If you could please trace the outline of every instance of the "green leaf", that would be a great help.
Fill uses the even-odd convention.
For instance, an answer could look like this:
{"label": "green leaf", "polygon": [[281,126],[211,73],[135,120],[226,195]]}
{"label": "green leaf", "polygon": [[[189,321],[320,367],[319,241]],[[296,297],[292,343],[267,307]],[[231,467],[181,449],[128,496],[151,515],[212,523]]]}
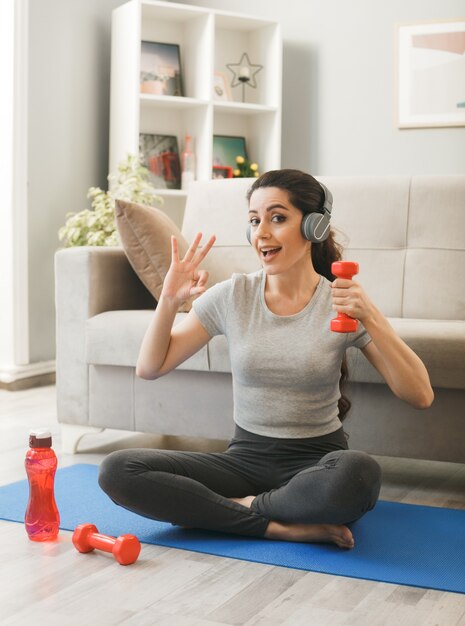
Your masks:
{"label": "green leaf", "polygon": [[118,164],[117,173],[110,173],[107,178],[112,188],[105,191],[98,187],[90,187],[87,193],[87,198],[91,200],[91,209],[85,209],[79,213],[67,212],[65,224],[58,230],[58,239],[64,242],[65,247],[90,245],[95,246],[115,246],[120,245],[116,226],[114,213],[115,199],[120,198],[130,201],[155,206],[161,206],[164,200],[157,195],[154,188],[149,182],[149,170],[141,164],[141,155],[128,154],[126,158]]}

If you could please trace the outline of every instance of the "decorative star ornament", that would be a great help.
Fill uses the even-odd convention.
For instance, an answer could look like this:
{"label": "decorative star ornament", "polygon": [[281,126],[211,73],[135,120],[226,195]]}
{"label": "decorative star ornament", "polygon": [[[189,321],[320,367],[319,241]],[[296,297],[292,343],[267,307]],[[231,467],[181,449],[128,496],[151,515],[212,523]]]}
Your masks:
{"label": "decorative star ornament", "polygon": [[242,85],[247,84],[251,87],[256,88],[257,86],[255,79],[255,75],[264,67],[261,65],[251,63],[247,53],[243,53],[239,62],[232,64],[226,64],[226,66],[233,74],[233,78],[231,83],[231,87],[235,87],[242,84]]}

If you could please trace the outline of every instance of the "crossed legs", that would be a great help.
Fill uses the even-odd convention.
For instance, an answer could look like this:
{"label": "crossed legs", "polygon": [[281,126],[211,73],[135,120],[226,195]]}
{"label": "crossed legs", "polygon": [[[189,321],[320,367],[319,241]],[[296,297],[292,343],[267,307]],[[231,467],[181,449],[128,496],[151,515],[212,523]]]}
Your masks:
{"label": "crossed legs", "polygon": [[233,498],[234,501],[269,518],[270,522],[264,536],[271,539],[310,542],[332,542],[343,548],[352,548],[354,544],[352,532],[344,525],[360,518],[363,514],[374,507],[378,498],[381,480],[381,472],[378,464],[367,454],[355,451],[341,450],[326,454],[317,464],[298,473],[283,486],[255,496],[247,496],[243,498]]}
{"label": "crossed legs", "polygon": [[327,541],[349,548],[353,546],[352,534],[345,524],[355,521],[375,505],[380,489],[380,470],[378,464],[365,453],[346,450],[338,450],[325,455],[318,463],[295,474],[287,483],[264,491],[250,480],[243,460],[224,453],[198,453],[135,449],[112,453],[103,462],[100,469],[99,485],[117,504],[146,517],[179,525],[245,535],[293,541]]}

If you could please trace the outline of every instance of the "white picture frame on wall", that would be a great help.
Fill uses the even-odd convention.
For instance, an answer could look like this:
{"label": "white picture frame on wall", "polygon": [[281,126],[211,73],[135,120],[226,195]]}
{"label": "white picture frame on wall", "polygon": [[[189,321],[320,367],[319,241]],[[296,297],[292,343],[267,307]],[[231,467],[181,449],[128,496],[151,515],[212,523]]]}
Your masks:
{"label": "white picture frame on wall", "polygon": [[449,21],[400,24],[396,27],[397,79],[396,120],[398,128],[416,128],[465,126],[465,18]]}

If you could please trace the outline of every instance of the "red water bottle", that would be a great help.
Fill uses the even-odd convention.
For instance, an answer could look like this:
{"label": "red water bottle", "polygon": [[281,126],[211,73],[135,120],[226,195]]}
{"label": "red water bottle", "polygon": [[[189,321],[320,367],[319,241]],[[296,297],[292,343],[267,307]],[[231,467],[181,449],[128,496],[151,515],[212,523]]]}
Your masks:
{"label": "red water bottle", "polygon": [[30,448],[26,454],[25,466],[29,482],[29,499],[25,515],[25,527],[31,541],[54,541],[58,535],[60,518],[54,495],[54,479],[57,467],[57,456],[51,447],[52,443],[51,433],[46,430],[30,431],[29,444]]}

